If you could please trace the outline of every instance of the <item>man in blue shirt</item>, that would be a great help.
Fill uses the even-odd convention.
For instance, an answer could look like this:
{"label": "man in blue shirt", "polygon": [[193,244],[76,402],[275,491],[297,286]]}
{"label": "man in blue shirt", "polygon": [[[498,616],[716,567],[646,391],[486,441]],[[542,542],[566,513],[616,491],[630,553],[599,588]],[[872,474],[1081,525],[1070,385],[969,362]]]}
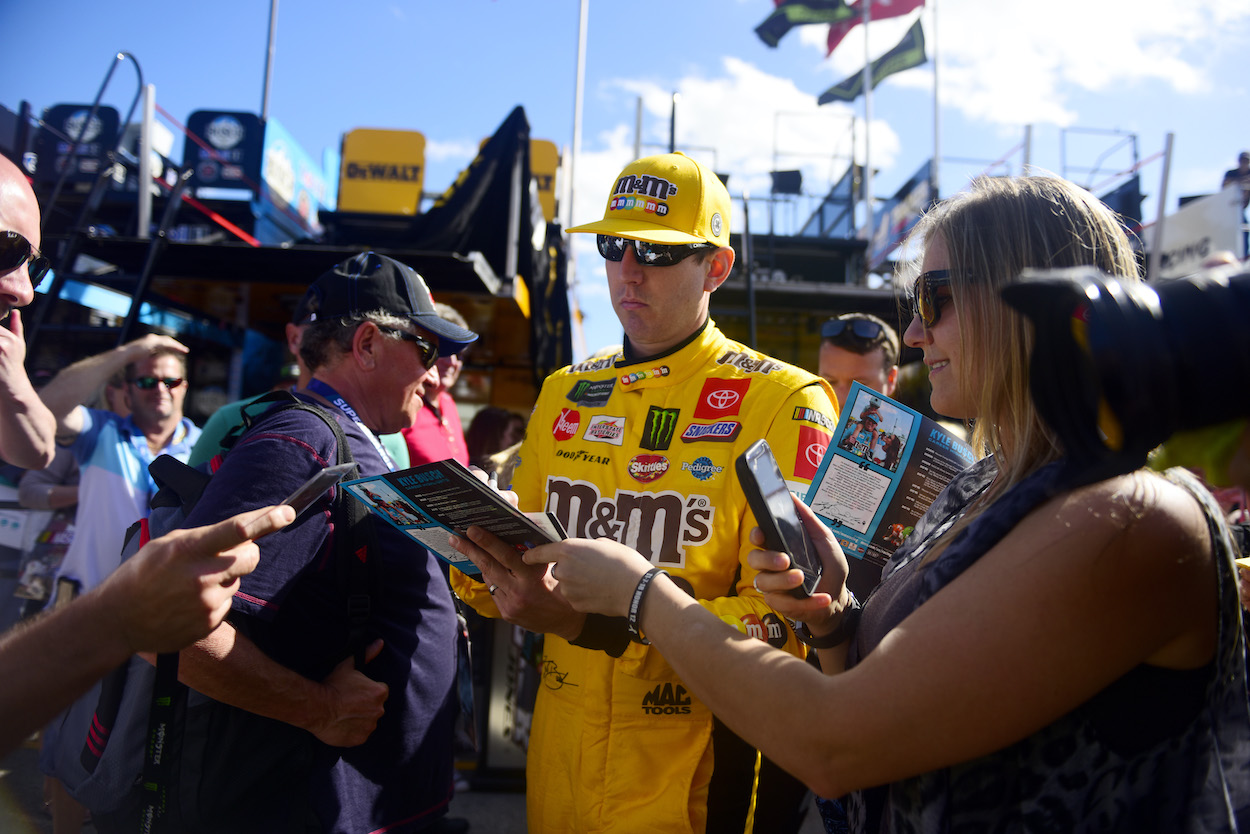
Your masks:
{"label": "man in blue shirt", "polygon": [[[156,456],[167,453],[185,462],[201,430],[182,415],[187,392],[186,347],[170,337],[150,334],[120,347],[80,361],[62,370],[39,394],[57,419],[57,443],[70,448],[81,468],[76,528],[91,533],[74,537],[57,576],[75,583],[80,593],[92,589],[118,567],[125,531],[133,522],[148,515],[150,501],[157,488],[146,468]],[[124,368],[131,414],[127,418],[81,405],[91,400],[103,381]]]}

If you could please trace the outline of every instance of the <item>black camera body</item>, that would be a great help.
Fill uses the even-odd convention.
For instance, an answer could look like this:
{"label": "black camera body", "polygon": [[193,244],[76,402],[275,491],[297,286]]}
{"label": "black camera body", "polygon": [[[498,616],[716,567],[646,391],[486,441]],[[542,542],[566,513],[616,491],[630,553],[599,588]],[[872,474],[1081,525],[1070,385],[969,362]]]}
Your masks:
{"label": "black camera body", "polygon": [[1236,266],[1214,269],[1183,278],[1146,283],[1121,281],[1092,267],[1057,270],[1026,270],[1019,281],[1000,290],[1004,301],[1031,320],[1036,330],[1030,369],[1031,392],[1040,415],[1059,436],[1073,466],[1087,483],[1142,467],[1150,451],[1178,431],[1201,428],[1250,415],[1250,272]]}

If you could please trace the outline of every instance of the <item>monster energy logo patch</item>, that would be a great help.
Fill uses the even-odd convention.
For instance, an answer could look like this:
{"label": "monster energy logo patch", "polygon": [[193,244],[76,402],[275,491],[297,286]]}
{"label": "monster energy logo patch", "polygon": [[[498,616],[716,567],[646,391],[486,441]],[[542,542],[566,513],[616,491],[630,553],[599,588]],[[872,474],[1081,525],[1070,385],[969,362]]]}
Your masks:
{"label": "monster energy logo patch", "polygon": [[809,408],[800,406],[796,406],[793,416],[793,420],[811,422],[819,425],[832,433],[835,428],[834,422],[826,415],[816,410]]}
{"label": "monster energy logo patch", "polygon": [[651,406],[647,415],[640,443],[641,448],[656,451],[668,450],[673,439],[679,416],[679,409],[667,409],[656,406]]}
{"label": "monster energy logo patch", "polygon": [[603,380],[578,380],[566,396],[567,399],[577,404],[589,407],[598,407],[606,404],[615,386],[615,378]]}

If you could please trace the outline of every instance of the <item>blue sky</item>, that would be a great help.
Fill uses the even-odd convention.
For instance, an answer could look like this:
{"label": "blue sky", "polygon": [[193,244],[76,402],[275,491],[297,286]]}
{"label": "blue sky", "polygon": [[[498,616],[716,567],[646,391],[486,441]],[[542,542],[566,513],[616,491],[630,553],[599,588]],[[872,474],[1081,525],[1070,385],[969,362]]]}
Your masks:
{"label": "blue sky", "polygon": [[[940,59],[942,191],[946,195],[1020,144],[1032,124],[1031,164],[1092,186],[1131,162],[1130,146],[1109,131],[1135,132],[1141,159],[1162,151],[1167,132],[1176,134],[1168,188],[1170,212],[1177,196],[1212,192],[1241,149],[1250,148],[1250,7],[1242,0],[1053,0],[1044,4],[1019,0],[938,0],[922,13],[931,56]],[[769,0],[590,1],[582,150],[574,171],[574,223],[598,217],[608,185],[633,154],[637,107],[642,99],[643,152],[667,150],[672,92],[678,92],[677,146],[730,174],[730,193],[767,194],[770,169],[802,168],[807,198],[777,206],[772,217],[779,233],[794,230],[864,144],[863,104],[816,106],[816,95],[863,65],[866,45],[860,27],[826,60],[823,25],[794,30],[771,50],[752,31],[773,7]],[[353,0],[283,0],[279,7],[270,112],[315,158],[356,126],[421,130],[427,138],[427,191],[443,190],[516,104],[525,106],[534,137],[572,146],[578,0]],[[57,103],[91,102],[117,50],[135,55],[161,106],[182,121],[196,108],[260,111],[269,15],[268,0],[222,0],[209,4],[138,0],[109,4],[79,0],[9,0],[0,4],[0,30],[10,34],[0,55],[0,102],[13,110],[25,99],[38,111]],[[889,196],[934,153],[933,62],[884,81],[874,92],[870,150],[877,196]],[[573,236],[578,256],[577,296],[586,314],[588,348],[620,340],[601,265],[589,236]],[[873,58],[895,44],[916,15],[872,24],[867,47]],[[120,65],[105,99],[124,113],[135,90],[133,67]],[[1158,160],[1142,169],[1147,217],[1153,217],[1164,166]],[[768,206],[752,201],[752,231],[767,229]],[[1024,154],[1018,149],[996,173],[1019,173]],[[1098,164],[1103,174],[1079,171]]]}

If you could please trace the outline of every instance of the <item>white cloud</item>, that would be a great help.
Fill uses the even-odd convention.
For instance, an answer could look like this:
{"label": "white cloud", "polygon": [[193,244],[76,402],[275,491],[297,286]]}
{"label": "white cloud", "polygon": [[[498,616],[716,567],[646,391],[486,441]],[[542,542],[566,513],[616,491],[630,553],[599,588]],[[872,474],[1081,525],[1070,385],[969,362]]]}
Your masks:
{"label": "white cloud", "polygon": [[[623,91],[631,102],[642,98],[644,114],[643,154],[664,152],[668,146],[673,91],[679,92],[676,115],[677,147],[722,172],[731,172],[730,192],[737,197],[745,191],[758,198],[768,194],[771,186],[770,170],[803,170],[805,193],[822,195],[848,166],[852,152],[862,162],[864,147],[863,119],[854,119],[854,139],[852,135],[853,110],[845,105],[818,106],[810,92],[798,88],[792,79],[773,76],[738,58],[724,56],[717,75],[688,75],[663,86],[651,80],[619,78],[605,82],[599,93],[604,98],[620,100]],[[578,195],[600,193],[633,155],[634,124],[632,119],[599,136],[601,149],[577,162]],[[891,165],[900,148],[899,136],[886,122],[873,122],[873,167]],[[591,219],[582,213],[589,208],[584,200],[575,206],[579,223]],[[733,228],[740,231],[741,222],[736,212]],[[599,217],[600,206],[595,205],[592,217]]]}
{"label": "white cloud", "polygon": [[434,140],[428,140],[425,149],[426,159],[435,162],[452,162],[462,160],[465,166],[472,161],[478,150],[478,144],[463,140],[442,141]]}
{"label": "white cloud", "polygon": [[[939,53],[942,107],[955,109],[974,120],[1003,125],[1037,124],[1072,125],[1077,117],[1069,100],[1075,92],[1109,93],[1140,82],[1160,82],[1179,95],[1208,91],[1213,82],[1208,70],[1230,25],[1245,27],[1245,0],[1191,0],[1185,4],[1162,0],[1051,0],[1043,6],[1023,0],[999,0],[990,7],[981,0],[940,0],[936,31],[930,9],[923,13],[929,56]],[[822,68],[835,82],[864,66],[863,29],[856,27]],[[870,26],[869,53],[875,58],[898,42],[915,16],[878,21]],[[825,25],[800,26],[798,42],[820,55],[825,51]],[[932,66],[892,76],[889,83],[910,87],[932,87]]]}

